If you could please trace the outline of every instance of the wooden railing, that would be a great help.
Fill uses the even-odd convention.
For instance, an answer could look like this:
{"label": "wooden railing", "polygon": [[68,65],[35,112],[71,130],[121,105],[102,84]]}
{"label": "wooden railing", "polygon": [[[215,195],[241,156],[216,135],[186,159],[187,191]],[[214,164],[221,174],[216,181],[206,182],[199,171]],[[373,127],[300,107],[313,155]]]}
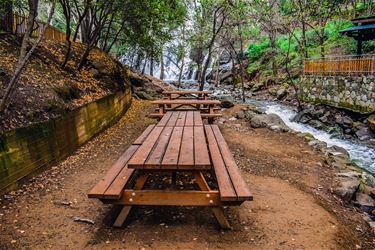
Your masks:
{"label": "wooden railing", "polygon": [[358,55],[346,56],[328,57],[317,59],[306,59],[304,63],[304,74],[307,75],[375,75],[375,54],[369,54],[371,55],[366,55],[356,56]]}
{"label": "wooden railing", "polygon": [[[28,17],[22,16],[15,14],[14,15],[13,32],[17,34],[24,34],[26,30]],[[64,42],[65,40],[65,33],[54,27],[50,26],[48,26],[44,35],[45,39],[61,41]],[[34,27],[32,35],[33,37],[37,37],[42,27],[45,23],[41,21],[37,20],[34,23]]]}

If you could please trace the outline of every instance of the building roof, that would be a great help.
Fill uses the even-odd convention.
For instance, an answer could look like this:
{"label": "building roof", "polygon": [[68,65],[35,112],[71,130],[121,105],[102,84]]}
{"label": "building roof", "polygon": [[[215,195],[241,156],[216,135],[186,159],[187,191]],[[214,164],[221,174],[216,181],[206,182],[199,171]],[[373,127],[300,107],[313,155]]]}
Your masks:
{"label": "building roof", "polygon": [[340,31],[340,33],[346,35],[355,39],[364,41],[371,40],[375,39],[375,17],[369,17],[367,18],[363,18],[353,19],[352,22],[355,26],[351,27],[348,28]]}

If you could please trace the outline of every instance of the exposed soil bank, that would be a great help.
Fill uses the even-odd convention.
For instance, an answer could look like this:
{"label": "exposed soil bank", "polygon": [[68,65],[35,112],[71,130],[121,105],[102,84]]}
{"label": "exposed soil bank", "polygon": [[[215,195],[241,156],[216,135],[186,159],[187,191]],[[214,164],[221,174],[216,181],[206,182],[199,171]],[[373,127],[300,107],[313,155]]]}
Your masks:
{"label": "exposed soil bank", "polygon": [[[365,249],[371,249],[375,246],[359,214],[350,207],[345,207],[330,192],[331,179],[335,174],[335,170],[316,164],[325,161],[303,139],[289,133],[278,133],[263,129],[252,130],[244,121],[231,121],[224,124],[222,130],[244,174],[245,178],[254,194],[255,201],[245,203],[240,207],[226,208],[226,213],[233,227],[232,231],[221,231],[209,209],[204,208],[154,207],[138,208],[133,210],[124,228],[115,230],[111,226],[116,209],[87,198],[87,192],[101,178],[114,162],[139,134],[153,121],[145,117],[153,109],[148,102],[134,101],[133,105],[124,117],[114,126],[102,133],[63,162],[25,184],[24,188],[8,196],[0,207],[0,249],[131,249],[297,249],[354,249],[359,246]],[[95,220],[93,225],[73,221],[75,216]],[[231,115],[237,107],[228,111],[227,115]]]}

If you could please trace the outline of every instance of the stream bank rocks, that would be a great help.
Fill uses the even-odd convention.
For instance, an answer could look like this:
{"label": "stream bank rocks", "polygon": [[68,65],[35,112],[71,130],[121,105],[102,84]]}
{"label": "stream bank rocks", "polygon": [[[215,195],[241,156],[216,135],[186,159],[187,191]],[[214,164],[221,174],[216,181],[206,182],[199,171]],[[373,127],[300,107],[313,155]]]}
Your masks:
{"label": "stream bank rocks", "polygon": [[324,130],[329,133],[332,137],[358,140],[370,145],[375,145],[375,127],[373,127],[372,122],[374,115],[370,116],[346,111],[323,105],[307,105],[304,110],[298,113],[293,119],[292,121],[307,124],[315,128]]}
{"label": "stream bank rocks", "polygon": [[276,114],[266,114],[258,109],[255,105],[248,104],[246,107],[239,111],[235,114],[235,118],[240,119],[246,119],[249,121],[252,128],[268,128],[275,131],[279,131],[286,132],[290,130],[289,128],[280,117]]}
{"label": "stream bank rocks", "polygon": [[310,146],[312,146],[314,150],[321,152],[325,155],[329,166],[335,168],[338,172],[332,190],[333,194],[341,198],[345,202],[354,205],[360,212],[364,213],[364,218],[375,233],[375,177],[371,174],[358,168],[350,159],[349,154],[345,149],[337,146],[327,147],[327,144],[316,139],[311,135],[307,133],[300,133],[296,135],[305,138]]}

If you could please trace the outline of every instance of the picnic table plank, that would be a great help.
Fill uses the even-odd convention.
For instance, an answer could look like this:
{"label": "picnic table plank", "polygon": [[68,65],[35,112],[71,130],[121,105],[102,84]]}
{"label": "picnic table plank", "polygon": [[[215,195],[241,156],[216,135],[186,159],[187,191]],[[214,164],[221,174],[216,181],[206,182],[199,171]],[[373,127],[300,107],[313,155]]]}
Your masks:
{"label": "picnic table plank", "polygon": [[243,199],[252,196],[252,195],[249,190],[247,185],[243,179],[235,161],[227,144],[224,138],[217,125],[212,125],[211,127],[218,143],[217,143],[220,149],[222,157],[223,157],[227,170],[230,176],[234,187],[238,198]]}
{"label": "picnic table plank", "polygon": [[[109,187],[111,186],[114,181],[119,175],[125,179],[123,180],[129,179],[125,177],[130,177],[134,170],[126,168],[126,164],[139,147],[139,145],[131,145],[119,159],[115,163],[106,174],[91,190],[88,195],[89,198],[110,198],[108,197],[103,197]],[[119,198],[121,195],[121,191],[117,190],[117,193],[111,192],[113,196],[112,198]],[[121,171],[125,169],[124,173]]]}
{"label": "picnic table plank", "polygon": [[144,169],[160,168],[161,163],[167,146],[173,130],[173,127],[164,127],[164,128],[153,150],[150,154],[147,160],[144,165]]}
{"label": "picnic table plank", "polygon": [[172,114],[171,112],[167,112],[161,119],[156,126],[165,126],[168,122]]}
{"label": "picnic table plank", "polygon": [[194,167],[194,127],[185,127],[183,131],[183,133],[180,152],[179,154],[178,167],[179,169],[190,168]]}
{"label": "picnic table plank", "polygon": [[176,123],[176,126],[184,126],[185,124],[186,116],[187,112],[185,111],[179,111],[179,115]]}
{"label": "picnic table plank", "polygon": [[172,91],[163,91],[162,93],[167,95],[174,94],[212,94],[212,92],[210,91],[206,91],[202,90],[204,91],[192,90],[176,90]]}
{"label": "picnic table plank", "polygon": [[188,99],[176,99],[172,100],[164,99],[160,99],[162,100],[158,100],[152,101],[152,104],[163,105],[171,105],[175,104],[180,105],[217,105],[221,104],[221,102],[217,100],[206,100]]}
{"label": "picnic table plank", "polygon": [[193,115],[194,117],[194,126],[203,126],[203,123],[201,115],[199,111],[194,111]]}
{"label": "picnic table plank", "polygon": [[166,125],[167,126],[175,126],[176,123],[179,116],[179,112],[170,112],[172,113],[170,118]]}
{"label": "picnic table plank", "polygon": [[221,198],[225,201],[232,201],[237,199],[237,196],[232,184],[231,180],[226,170],[225,163],[221,157],[221,153],[214,134],[212,130],[210,125],[205,125],[205,130],[209,147],[210,152],[213,166],[215,171],[215,173],[219,188]]}
{"label": "picnic table plank", "polygon": [[194,113],[192,112],[187,112],[185,123],[185,126],[194,126]]}
{"label": "picnic table plank", "polygon": [[158,139],[164,127],[155,127],[144,142],[138,149],[131,159],[129,160],[128,164],[129,168],[143,168],[144,163],[147,159],[148,156],[154,145]]}
{"label": "picnic table plank", "polygon": [[144,130],[144,131],[133,143],[133,145],[141,145],[144,141],[155,126],[154,124],[150,125]]}
{"label": "picnic table plank", "polygon": [[195,154],[194,162],[197,169],[206,169],[211,167],[210,157],[209,154],[206,140],[203,126],[195,126],[194,129],[194,156]]}
{"label": "picnic table plank", "polygon": [[168,146],[165,152],[161,166],[161,168],[168,168],[173,167],[171,168],[176,168],[178,161],[180,149],[181,141],[182,139],[183,127],[174,127],[173,130]]}

